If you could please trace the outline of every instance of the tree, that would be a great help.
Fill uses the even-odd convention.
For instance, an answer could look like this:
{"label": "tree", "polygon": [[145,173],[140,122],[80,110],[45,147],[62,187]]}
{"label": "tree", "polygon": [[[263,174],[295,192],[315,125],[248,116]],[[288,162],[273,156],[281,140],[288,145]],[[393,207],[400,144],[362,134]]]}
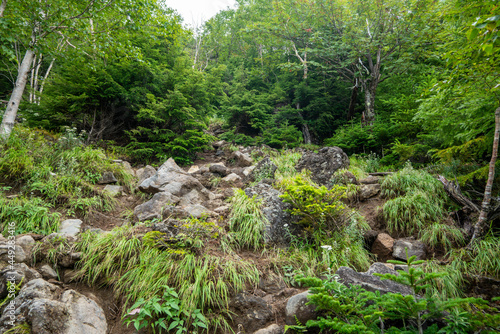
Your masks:
{"label": "tree", "polygon": [[[139,24],[141,16],[146,20],[141,2],[136,3],[123,0],[115,0],[99,1],[93,0],[79,1],[47,0],[43,1],[29,0],[20,0],[11,2],[5,7],[5,16],[1,19],[7,21],[11,29],[11,33],[18,37],[18,44],[25,50],[25,54],[19,66],[16,82],[3,117],[0,129],[0,139],[8,139],[13,128],[18,109],[28,80],[28,76],[33,65],[33,61],[37,52],[50,52],[50,44],[54,45],[54,39],[64,39],[69,46],[77,47],[68,40],[85,40],[95,43],[95,33],[92,28],[92,20],[101,17],[111,17],[118,18],[113,22],[109,22],[114,29],[122,28]],[[113,38],[108,29],[104,29],[104,34],[110,43]],[[5,0],[1,5],[6,5]],[[90,29],[86,24],[90,24]]]}

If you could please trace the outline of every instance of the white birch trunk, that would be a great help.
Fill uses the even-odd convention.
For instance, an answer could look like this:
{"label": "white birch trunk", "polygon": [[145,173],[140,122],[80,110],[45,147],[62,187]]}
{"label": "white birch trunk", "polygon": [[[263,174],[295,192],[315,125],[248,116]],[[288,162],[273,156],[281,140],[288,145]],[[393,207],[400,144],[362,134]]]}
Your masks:
{"label": "white birch trunk", "polygon": [[0,126],[0,139],[6,140],[9,138],[12,131],[20,102],[27,83],[28,77],[33,60],[34,56],[34,50],[28,49],[20,66],[15,86],[9,101]]}
{"label": "white birch trunk", "polygon": [[6,0],[2,0],[1,4],[0,5],[0,18],[3,17],[3,14],[6,7]]}

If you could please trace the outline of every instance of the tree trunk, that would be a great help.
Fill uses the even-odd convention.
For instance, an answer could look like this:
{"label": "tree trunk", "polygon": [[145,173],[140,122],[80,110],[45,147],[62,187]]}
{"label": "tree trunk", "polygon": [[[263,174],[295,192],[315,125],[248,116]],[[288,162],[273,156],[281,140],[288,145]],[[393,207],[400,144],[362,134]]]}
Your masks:
{"label": "tree trunk", "polygon": [[1,4],[0,5],[0,18],[3,17],[3,14],[6,7],[6,0],[2,0]]}
{"label": "tree trunk", "polygon": [[0,139],[6,140],[9,138],[13,128],[19,105],[21,101],[23,93],[25,89],[28,77],[33,60],[34,56],[34,50],[28,49],[21,64],[14,89],[8,103],[7,108],[3,116],[2,122],[0,126]]}
{"label": "tree trunk", "polygon": [[302,127],[303,132],[304,142],[306,144],[311,144],[311,137],[309,129],[307,124],[304,123]]}
{"label": "tree trunk", "polygon": [[353,88],[351,96],[349,108],[347,116],[347,120],[351,120],[354,116],[355,112],[355,108],[358,94],[358,87],[357,85],[353,87]]}
{"label": "tree trunk", "polygon": [[375,101],[376,87],[377,85],[372,82],[367,83],[365,81],[363,84],[363,88],[365,95],[365,104],[364,121],[365,121],[367,125],[373,125],[373,123],[375,119],[375,112],[374,105]]}
{"label": "tree trunk", "polygon": [[497,158],[500,134],[500,107],[495,110],[495,129],[494,138],[491,161],[490,160],[488,179],[486,184],[485,191],[481,208],[480,214],[477,222],[474,227],[474,233],[468,247],[470,248],[476,240],[481,238],[487,232],[488,222],[489,222],[488,215],[491,205],[491,200],[492,190],[495,173],[495,166]]}

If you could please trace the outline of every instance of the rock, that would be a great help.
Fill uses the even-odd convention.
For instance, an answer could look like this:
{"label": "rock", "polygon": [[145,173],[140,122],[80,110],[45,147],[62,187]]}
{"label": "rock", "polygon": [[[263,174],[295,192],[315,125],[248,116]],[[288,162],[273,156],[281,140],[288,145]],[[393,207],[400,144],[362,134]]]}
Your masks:
{"label": "rock", "polygon": [[136,171],[136,175],[138,179],[138,185],[139,185],[145,180],[155,175],[156,173],[156,169],[153,167],[149,165],[146,166],[146,167],[139,169]]}
{"label": "rock", "polygon": [[190,218],[188,217],[200,218],[203,216],[209,216],[213,215],[212,211],[211,211],[202,205],[198,204],[193,204],[182,208],[182,209],[185,213],[186,214],[178,213],[173,216],[175,216],[181,218]]}
{"label": "rock", "polygon": [[382,280],[378,277],[373,275],[375,273],[383,274],[388,273],[398,275],[398,273],[394,270],[389,268],[382,263],[376,262],[371,266],[367,272],[361,273],[357,272],[351,268],[347,267],[340,267],[336,273],[339,277],[339,281],[347,286],[354,285],[359,285],[366,290],[374,292],[379,291],[383,294],[391,292],[392,293],[400,293],[404,295],[407,295],[412,293],[411,289],[407,286],[388,280]]}
{"label": "rock", "polygon": [[[18,245],[14,245],[14,262],[17,263],[21,263],[30,262],[30,258],[26,253],[22,247]],[[12,250],[11,245],[10,247],[6,240],[4,242],[0,244],[0,261],[3,262],[7,263],[13,259],[9,257],[9,250]]]}
{"label": "rock", "polygon": [[135,172],[131,165],[128,161],[121,161],[120,163],[123,167],[125,171],[129,174],[133,176],[136,176]]}
{"label": "rock", "polygon": [[236,159],[235,160],[236,165],[240,167],[247,167],[252,165],[253,163],[253,161],[251,157],[247,154],[241,153],[240,151],[236,151],[232,154],[232,158]]}
{"label": "rock", "polygon": [[16,285],[22,282],[25,284],[30,281],[34,279],[40,278],[41,276],[36,270],[29,268],[26,264],[22,263],[15,263],[13,266],[12,271],[10,266],[4,267],[0,272],[0,298],[4,298],[8,295],[7,286],[7,280],[14,281]]}
{"label": "rock", "polygon": [[377,235],[377,236],[371,248],[371,252],[377,256],[377,261],[385,261],[390,258],[391,258],[393,251],[394,239],[389,235],[385,233],[381,233]]}
{"label": "rock", "polygon": [[98,182],[98,184],[112,184],[118,182],[118,181],[112,172],[104,172]]}
{"label": "rock", "polygon": [[57,273],[50,265],[46,264],[42,266],[38,269],[38,270],[44,279],[48,280],[49,279],[58,279],[58,275]]}
{"label": "rock", "polygon": [[282,334],[283,332],[283,328],[280,326],[276,324],[274,324],[267,327],[254,332],[254,334]]}
{"label": "rock", "polygon": [[66,269],[63,273],[63,282],[66,284],[76,281],[77,274],[77,270],[70,269]]}
{"label": "rock", "polygon": [[61,222],[59,233],[70,236],[75,236],[79,233],[80,233],[82,222],[80,219],[68,219]]}
{"label": "rock", "polygon": [[181,169],[171,157],[159,168],[155,175],[144,180],[139,186],[139,190],[146,193],[151,193],[153,194],[161,192],[168,192],[177,197],[181,197],[193,189],[201,189],[205,187],[195,178]]}
{"label": "rock", "polygon": [[221,181],[227,183],[227,184],[231,184],[242,180],[242,178],[236,174],[235,173],[231,173],[222,179]]}
{"label": "rock", "polygon": [[244,293],[240,293],[233,298],[230,303],[231,308],[237,311],[233,317],[234,324],[241,324],[247,333],[251,333],[262,328],[274,319],[271,307],[265,302],[262,298]]}
{"label": "rock", "polygon": [[360,188],[359,195],[360,201],[364,201],[368,199],[376,196],[380,193],[381,189],[381,185],[379,184],[370,184],[366,185],[362,185]]}
{"label": "rock", "polygon": [[380,177],[374,176],[368,176],[368,177],[363,179],[359,181],[359,183],[367,185],[370,184],[379,184],[381,179]]}
{"label": "rock", "polygon": [[225,142],[227,141],[222,140],[212,143],[212,146],[215,148],[219,148],[227,145],[229,143]]}
{"label": "rock", "polygon": [[211,166],[210,164],[209,171],[212,173],[217,174],[223,177],[227,176],[229,173],[227,167],[223,165],[217,164],[212,164]]}
{"label": "rock", "polygon": [[192,165],[188,171],[188,173],[192,174],[198,172],[200,170],[199,166],[195,165],[193,165],[193,167]]}
{"label": "rock", "polygon": [[256,167],[254,164],[253,166],[245,167],[242,172],[244,176],[248,177]]}
{"label": "rock", "polygon": [[124,188],[122,186],[112,185],[106,185],[102,192],[104,192],[108,193],[110,196],[114,197],[121,196],[123,193]]}
{"label": "rock", "polygon": [[313,181],[319,184],[328,186],[333,175],[336,171],[342,168],[349,168],[349,157],[338,147],[325,147],[320,149],[318,153],[307,151],[301,158],[296,166],[297,172],[306,169],[311,171],[311,177]]}
{"label": "rock", "polygon": [[31,324],[31,333],[36,334],[105,334],[107,331],[107,324],[103,310],[92,300],[73,290],[68,290],[63,292],[60,288],[41,279],[36,279],[27,283],[21,290],[13,303],[14,309],[5,308],[0,319],[0,332],[4,332],[6,328],[11,327],[8,323],[12,321],[18,324],[25,322]]}
{"label": "rock", "polygon": [[312,305],[305,305],[309,302],[308,295],[310,294],[308,290],[299,294],[293,296],[288,300],[285,311],[286,318],[285,319],[285,323],[288,325],[297,325],[297,321],[304,324],[309,320],[317,319],[318,315],[316,311],[316,306]]}
{"label": "rock", "polygon": [[262,290],[270,294],[278,293],[286,288],[286,285],[282,278],[275,277],[275,278],[266,279],[262,278],[260,278],[258,287]]}
{"label": "rock", "polygon": [[274,179],[275,177],[275,173],[277,169],[277,166],[273,163],[269,157],[266,157],[257,164],[255,168],[250,175],[250,178],[255,181],[259,181],[263,179]]}
{"label": "rock", "polygon": [[75,264],[75,263],[81,259],[82,253],[80,252],[71,252],[71,253],[64,255],[58,263],[61,267],[68,268],[72,268]]}
{"label": "rock", "polygon": [[289,234],[288,228],[292,220],[292,216],[284,210],[290,208],[290,205],[286,203],[279,197],[281,193],[270,185],[262,182],[261,182],[254,186],[245,189],[245,194],[249,197],[256,195],[258,199],[262,200],[262,204],[261,209],[268,222],[265,226],[264,231],[264,241],[269,244],[272,243],[284,244],[288,242]]}
{"label": "rock", "polygon": [[18,237],[16,240],[16,245],[17,245],[23,248],[23,249],[28,256],[31,256],[33,248],[35,244],[35,241],[33,237],[29,235],[25,235]]}
{"label": "rock", "polygon": [[163,216],[163,211],[168,207],[173,206],[181,200],[178,197],[174,196],[170,193],[166,192],[159,192],[154,195],[152,199],[134,208],[134,215],[138,221],[142,221],[149,220],[157,218],[159,219]]}
{"label": "rock", "polygon": [[220,215],[225,215],[229,214],[230,210],[231,207],[229,205],[225,205],[220,207],[219,207],[215,209],[214,208],[214,212]]}
{"label": "rock", "polygon": [[399,239],[394,242],[393,251],[393,257],[397,259],[405,261],[407,260],[405,247],[408,249],[408,256],[410,257],[415,255],[417,258],[417,260],[422,260],[426,258],[426,254],[425,245],[421,242],[417,240],[405,239]]}

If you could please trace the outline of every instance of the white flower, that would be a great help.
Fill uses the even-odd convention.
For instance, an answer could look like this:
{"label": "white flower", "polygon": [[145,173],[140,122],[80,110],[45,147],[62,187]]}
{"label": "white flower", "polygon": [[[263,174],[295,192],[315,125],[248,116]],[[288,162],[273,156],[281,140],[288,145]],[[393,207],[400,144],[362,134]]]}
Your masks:
{"label": "white flower", "polygon": [[324,245],[320,247],[328,251],[332,250],[332,246],[328,245]]}
{"label": "white flower", "polygon": [[288,224],[284,224],[283,227],[288,227]]}

